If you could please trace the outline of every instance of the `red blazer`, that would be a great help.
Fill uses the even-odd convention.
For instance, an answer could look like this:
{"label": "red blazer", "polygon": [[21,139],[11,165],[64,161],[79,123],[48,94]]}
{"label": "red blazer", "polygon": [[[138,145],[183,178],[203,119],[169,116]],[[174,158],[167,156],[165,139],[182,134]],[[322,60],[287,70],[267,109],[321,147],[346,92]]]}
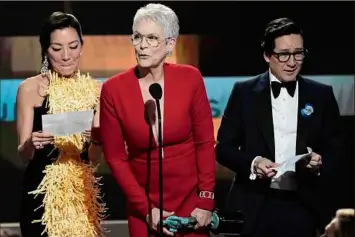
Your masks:
{"label": "red blazer", "polygon": [[[215,201],[197,196],[199,191],[213,191],[215,183],[215,169],[214,134],[211,111],[203,80],[199,70],[191,66],[164,63],[164,96],[163,145],[164,149],[163,170],[164,182],[163,186],[164,192],[164,204],[163,209],[167,211],[175,211],[175,214],[188,215],[196,207],[213,210]],[[144,104],[138,80],[134,72],[135,67],[112,77],[103,84],[100,100],[100,131],[104,155],[115,179],[123,190],[127,197],[129,209],[141,217],[145,217],[148,212],[148,200],[144,190],[147,183],[147,158],[149,143],[149,134],[150,128],[144,117]],[[151,208],[155,206],[159,208],[158,181],[158,151],[156,143],[153,138],[153,149],[151,153],[151,166],[150,189]],[[124,141],[127,145],[128,152],[127,154]]]}

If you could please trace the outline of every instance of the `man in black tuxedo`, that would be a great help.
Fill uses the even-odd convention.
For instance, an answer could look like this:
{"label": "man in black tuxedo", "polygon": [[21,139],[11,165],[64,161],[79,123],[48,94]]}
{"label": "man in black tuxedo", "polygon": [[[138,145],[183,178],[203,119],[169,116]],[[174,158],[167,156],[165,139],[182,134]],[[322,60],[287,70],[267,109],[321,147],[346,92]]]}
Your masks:
{"label": "man in black tuxedo", "polygon": [[[229,210],[241,210],[244,215],[245,221],[244,236],[257,237],[314,237],[321,207],[319,191],[323,180],[331,174],[334,169],[340,143],[338,127],[339,109],[331,86],[326,85],[304,78],[299,75],[306,53],[304,45],[302,29],[286,17],[271,21],[267,26],[262,45],[264,52],[264,59],[269,65],[268,71],[249,80],[235,84],[230,96],[218,133],[216,149],[217,161],[222,165],[236,172],[232,187],[227,200],[227,206]],[[302,159],[286,172],[280,176],[281,172],[277,176],[277,166],[296,155],[305,154],[311,152],[308,156]]]}

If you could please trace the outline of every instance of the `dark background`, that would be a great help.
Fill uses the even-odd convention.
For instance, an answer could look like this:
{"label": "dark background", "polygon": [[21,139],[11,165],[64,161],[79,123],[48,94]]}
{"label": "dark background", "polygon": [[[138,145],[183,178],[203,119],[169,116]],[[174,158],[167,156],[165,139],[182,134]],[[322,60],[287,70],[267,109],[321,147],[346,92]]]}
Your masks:
{"label": "dark background", "polygon": [[[180,21],[181,34],[197,34],[206,36],[201,40],[200,69],[204,76],[254,75],[267,69],[259,47],[265,26],[271,19],[279,17],[289,17],[302,26],[305,34],[305,42],[310,51],[303,72],[305,74],[354,74],[354,50],[353,46],[354,38],[354,2],[311,2],[307,1],[297,2],[207,2],[199,1],[193,2],[183,1],[179,2],[163,1],[162,3],[172,7],[179,17]],[[69,2],[0,2],[0,36],[29,35],[39,35],[41,23],[54,11],[69,9],[80,20],[84,34],[93,35],[130,34],[134,14],[138,8],[148,3],[136,1],[128,2],[104,2],[67,1]]]}
{"label": "dark background", "polygon": [[[199,67],[203,76],[232,76],[255,75],[267,70],[259,45],[266,25],[270,20],[276,17],[289,17],[301,25],[304,30],[306,46],[310,50],[304,65],[303,74],[314,75],[354,74],[354,43],[354,2],[348,2],[175,2],[163,2],[174,9],[180,20],[181,34],[201,34]],[[84,34],[93,35],[130,34],[133,17],[137,9],[149,2],[85,2],[0,2],[0,36],[11,36],[38,35],[42,21],[54,11],[70,11],[78,18],[82,25]],[[337,172],[329,182],[329,189],[325,191],[323,200],[318,200],[324,204],[324,211],[328,214],[336,207],[348,207],[353,206],[354,128],[354,116],[343,116],[341,129],[344,136],[344,152]],[[23,170],[18,170],[5,160],[0,158],[0,222],[13,222],[18,221],[19,192]],[[105,200],[108,204],[110,214],[109,219],[125,219],[125,207],[124,196],[113,180],[108,174],[104,179]],[[222,208],[224,199],[227,193],[231,180],[218,180],[216,193],[218,206]]]}

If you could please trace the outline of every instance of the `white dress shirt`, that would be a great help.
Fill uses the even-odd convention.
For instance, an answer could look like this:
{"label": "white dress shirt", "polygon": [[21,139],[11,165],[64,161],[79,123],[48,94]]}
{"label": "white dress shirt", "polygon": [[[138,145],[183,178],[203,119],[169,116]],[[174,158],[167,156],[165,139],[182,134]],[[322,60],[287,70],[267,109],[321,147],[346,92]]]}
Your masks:
{"label": "white dress shirt", "polygon": [[[275,155],[275,163],[282,163],[289,157],[296,156],[296,148],[298,108],[298,84],[297,82],[295,93],[293,97],[289,95],[286,88],[282,87],[279,96],[275,99],[272,90],[270,94],[271,98],[272,109],[273,125],[274,133]],[[297,188],[295,178],[295,166],[292,172],[287,172],[287,175],[282,175],[277,180],[273,179],[271,183],[271,188],[287,190],[294,190]],[[256,177],[254,172],[254,168],[255,158],[252,163],[250,179],[255,179]],[[281,82],[269,71],[270,83],[273,81]]]}

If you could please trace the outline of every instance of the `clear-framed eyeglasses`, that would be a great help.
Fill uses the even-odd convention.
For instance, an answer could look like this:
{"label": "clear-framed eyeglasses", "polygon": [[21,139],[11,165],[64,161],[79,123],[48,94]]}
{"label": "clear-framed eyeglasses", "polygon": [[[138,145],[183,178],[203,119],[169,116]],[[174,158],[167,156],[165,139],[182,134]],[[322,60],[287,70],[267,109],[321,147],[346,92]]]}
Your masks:
{"label": "clear-framed eyeglasses", "polygon": [[138,33],[134,33],[131,37],[132,44],[135,46],[139,45],[143,41],[144,37],[147,43],[147,44],[153,47],[158,47],[160,43],[170,38],[159,39],[159,37],[153,34],[145,35]]}
{"label": "clear-framed eyeglasses", "polygon": [[302,51],[297,51],[290,53],[292,52],[273,52],[273,55],[277,58],[279,62],[285,62],[289,61],[290,57],[293,56],[293,58],[297,61],[301,62],[303,61],[305,57],[307,52],[309,52],[306,50],[300,50]]}

